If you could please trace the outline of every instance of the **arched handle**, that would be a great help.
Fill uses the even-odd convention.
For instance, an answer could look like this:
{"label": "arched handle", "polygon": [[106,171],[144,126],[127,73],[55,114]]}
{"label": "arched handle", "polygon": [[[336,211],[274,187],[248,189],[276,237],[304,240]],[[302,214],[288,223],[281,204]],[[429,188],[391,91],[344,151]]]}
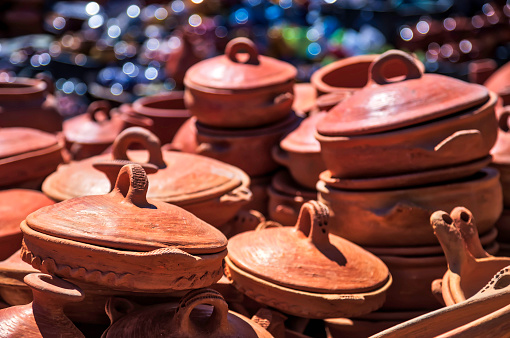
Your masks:
{"label": "arched handle", "polygon": [[507,132],[510,130],[509,122],[510,114],[510,106],[507,106],[503,107],[503,112],[500,114],[498,122],[499,127],[502,131]]}
{"label": "arched handle", "polygon": [[[95,101],[91,103],[90,104],[87,109],[86,113],[87,113],[91,121],[98,122],[106,121],[111,119],[110,110],[111,112],[111,105],[108,101],[104,100],[99,100],[101,101]],[[101,120],[96,116],[100,113],[104,115],[106,119],[105,120]]]}
{"label": "arched handle", "polygon": [[[220,335],[227,335],[233,331],[228,321],[228,306],[222,295],[217,291],[210,289],[200,289],[189,292],[180,302],[176,313],[173,319],[173,326],[176,336],[182,336],[189,337],[200,336],[204,334],[219,336]],[[193,309],[200,305],[210,305],[214,308],[211,315],[205,324],[201,322],[200,325],[195,324],[190,316]]]}
{"label": "arched handle", "polygon": [[[420,78],[423,74],[422,70],[421,70],[413,57],[407,53],[399,50],[389,50],[378,57],[374,60],[370,66],[369,71],[369,83],[374,82],[378,84],[383,85],[391,83],[398,81],[403,81],[407,80]],[[406,74],[401,74],[405,77],[401,80],[391,81],[383,75],[383,70],[384,66],[393,61],[397,61],[402,63],[405,65],[407,72]]]}
{"label": "arched handle", "polygon": [[255,231],[258,231],[263,230],[269,228],[278,228],[283,227],[283,225],[277,222],[269,220],[261,222],[260,222],[255,229]]}
{"label": "arched handle", "polygon": [[105,307],[105,311],[109,318],[111,323],[112,324],[119,320],[119,319],[137,309],[138,306],[129,300],[124,298],[118,297],[110,297],[106,302]]}
{"label": "arched handle", "polygon": [[304,203],[301,207],[297,222],[295,226],[295,231],[301,231],[306,237],[307,235],[309,241],[319,248],[322,246],[330,246],[328,225],[329,217],[329,210],[326,205],[318,201],[312,200]]}
{"label": "arched handle", "polygon": [[118,175],[115,187],[111,193],[115,195],[120,194],[122,195],[125,202],[135,205],[141,208],[144,207],[150,207],[150,205],[147,201],[146,197],[148,188],[148,181],[147,176],[143,168],[138,164],[129,164],[122,167]]}
{"label": "arched handle", "polygon": [[73,302],[79,302],[83,300],[85,296],[84,292],[77,286],[69,282],[52,275],[40,273],[32,273],[24,276],[24,281],[32,290],[34,297],[34,303],[44,308],[51,306],[54,308],[63,310],[63,305]]}
{"label": "arched handle", "polygon": [[467,208],[463,207],[456,207],[451,211],[451,216],[460,232],[469,252],[473,255],[474,258],[478,258],[491,257],[484,249],[480,241],[478,232],[473,215]]}
{"label": "arched handle", "polygon": [[150,163],[137,163],[127,160],[99,160],[92,164],[94,168],[104,173],[107,177],[110,183],[110,192],[115,185],[118,175],[122,167],[128,164],[137,164],[141,165],[147,175],[152,174],[157,172],[159,168],[155,165]]}
{"label": "arched handle", "polygon": [[136,143],[141,144],[149,153],[149,158],[148,162],[155,165],[160,169],[166,167],[163,157],[160,141],[156,135],[146,129],[139,127],[132,127],[125,130],[118,135],[113,144],[113,156],[115,160],[124,160],[131,161],[127,155],[127,151],[130,145]]}
{"label": "arched handle", "polygon": [[[225,51],[225,55],[232,61],[238,63],[243,63],[257,65],[259,64],[257,47],[255,46],[254,42],[247,38],[240,37],[232,40],[227,44]],[[238,59],[237,54],[243,51],[249,54],[249,58],[247,61],[243,62]]]}
{"label": "arched handle", "polygon": [[55,94],[55,87],[54,82],[51,76],[46,73],[41,72],[36,75],[36,79],[43,81],[46,85],[46,92],[52,95]]}

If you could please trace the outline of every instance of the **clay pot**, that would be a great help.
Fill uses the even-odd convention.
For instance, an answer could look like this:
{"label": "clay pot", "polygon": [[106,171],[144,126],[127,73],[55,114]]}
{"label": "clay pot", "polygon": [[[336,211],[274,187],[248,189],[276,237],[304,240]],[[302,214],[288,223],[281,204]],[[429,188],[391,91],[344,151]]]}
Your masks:
{"label": "clay pot", "polygon": [[[94,163],[109,161],[121,161],[131,160],[137,163],[142,163],[146,161],[146,150],[127,150],[131,144],[137,143],[149,152],[148,164],[154,165],[159,168],[158,172],[150,176],[150,184],[148,198],[174,204],[184,208],[207,222],[219,227],[234,217],[243,205],[250,201],[251,193],[249,189],[250,179],[242,170],[224,163],[198,155],[181,153],[161,150],[160,143],[156,136],[148,131],[138,127],[134,127],[124,130],[115,141],[112,154],[106,154],[61,166],[57,171],[46,179],[43,185],[43,192],[53,199],[60,201],[75,197],[99,194],[104,194],[110,191],[112,186],[107,176],[94,168]],[[110,174],[110,180],[114,181],[119,169],[117,165],[117,171]]]}
{"label": "clay pot", "polygon": [[279,166],[272,157],[271,153],[273,147],[279,143],[282,138],[290,132],[297,128],[301,121],[293,113],[284,120],[270,126],[258,128],[241,130],[223,130],[210,128],[198,122],[196,124],[197,133],[196,136],[197,147],[195,151],[198,154],[216,159],[235,166],[243,170],[250,176],[261,176],[276,170]]}
{"label": "clay pot", "polygon": [[[333,177],[352,179],[356,178],[379,177],[409,173],[441,168],[473,161],[487,156],[497,137],[497,122],[493,111],[498,97],[481,86],[434,74],[423,74],[410,56],[402,52],[390,51],[380,56],[371,66],[371,79],[367,86],[336,106],[322,119],[318,122],[316,137],[320,142],[323,159]],[[398,60],[403,62],[409,70],[406,76],[402,81],[392,82],[385,78],[380,70],[385,64]],[[384,166],[374,166],[373,163],[384,163]]]}
{"label": "clay pot", "polygon": [[303,120],[301,124],[296,129],[291,132],[277,145],[272,150],[272,155],[274,160],[279,163],[288,168],[292,176],[296,182],[305,187],[314,190],[320,173],[326,169],[321,154],[320,144],[314,137],[317,122],[327,113],[318,113]]}
{"label": "clay pot", "polygon": [[54,89],[50,79],[41,75],[38,79],[23,78],[21,77],[0,81],[0,127],[21,127],[37,129],[51,133],[55,133],[62,130],[62,117],[57,111],[55,98],[52,94]]}
{"label": "clay pot", "polygon": [[294,85],[293,89],[295,98],[292,106],[292,110],[299,116],[303,117],[312,110],[315,106],[315,102],[317,98],[317,94],[316,90],[311,83],[299,83]]}
{"label": "clay pot", "polygon": [[292,226],[296,224],[301,207],[305,202],[317,199],[317,190],[312,190],[304,189],[295,183],[291,178],[288,172],[284,171],[280,171],[273,177],[271,187],[269,187],[267,191],[269,196],[268,211],[269,218],[285,226]]}
{"label": "clay pot", "polygon": [[249,210],[256,210],[260,212],[265,215],[268,215],[268,208],[269,198],[268,189],[271,185],[271,182],[274,175],[273,172],[268,174],[261,176],[250,177],[250,189],[252,192],[252,200],[242,207],[242,209]]}
{"label": "clay pot", "polygon": [[114,141],[117,136],[124,128],[124,122],[120,119],[118,115],[111,115],[111,107],[108,101],[95,101],[90,104],[86,113],[72,118],[64,122],[63,131],[66,141],[66,145],[71,155],[74,160],[79,160],[100,154],[108,148]]}
{"label": "clay pot", "polygon": [[166,150],[174,150],[183,152],[188,153],[195,153],[197,148],[197,132],[196,125],[197,121],[196,117],[191,117],[183,123],[176,133],[171,143],[164,146]]}
{"label": "clay pot", "polygon": [[510,105],[510,83],[508,79],[510,72],[510,63],[506,63],[505,65],[500,68],[495,72],[485,81],[484,85],[490,90],[496,93],[503,99],[504,105]]}
{"label": "clay pot", "polygon": [[84,297],[83,293],[77,286],[53,276],[35,273],[26,276],[25,281],[32,289],[34,299],[32,303],[25,305],[15,306],[0,310],[0,336],[5,337],[84,337],[84,336],[65,315],[63,311],[64,304],[82,301]]}
{"label": "clay pot", "polygon": [[46,176],[55,171],[58,165],[63,162],[62,151],[65,144],[54,135],[38,130],[26,128],[2,128],[0,131],[0,186],[22,187],[38,189],[42,181]]}
{"label": "clay pot", "polygon": [[295,227],[276,227],[242,233],[231,238],[228,245],[228,256],[225,260],[227,277],[232,279],[236,287],[248,296],[263,304],[273,307],[285,313],[308,318],[324,318],[361,315],[373,311],[381,306],[385,298],[385,292],[391,284],[392,279],[386,266],[376,257],[354,244],[341,238],[328,233],[328,210],[322,203],[311,201],[304,204]]}
{"label": "clay pot", "polygon": [[[293,91],[294,81],[297,71],[292,65],[269,57],[259,55],[256,46],[251,40],[244,38],[235,38],[228,43],[224,55],[208,59],[200,62],[191,67],[186,73],[184,83],[186,87],[184,99],[187,107],[193,116],[196,116],[199,122],[205,125],[221,128],[250,128],[273,124],[285,119],[289,116],[294,98]],[[248,53],[239,53],[243,51]]]}
{"label": "clay pot", "polygon": [[219,292],[211,289],[203,289],[189,292],[178,304],[172,303],[153,306],[137,309],[135,304],[121,298],[113,298],[106,304],[106,310],[111,320],[111,326],[103,333],[102,338],[114,338],[118,337],[129,338],[139,337],[142,332],[144,336],[184,337],[272,337],[272,335],[257,324],[245,317],[229,310],[227,304]]}
{"label": "clay pot", "polygon": [[502,211],[502,195],[498,172],[492,168],[486,168],[472,177],[447,183],[390,190],[356,191],[342,190],[330,187],[322,181],[317,183],[318,198],[330,208],[332,214],[330,220],[331,232],[363,246],[380,247],[401,247],[434,245],[438,242],[429,224],[430,215],[437,209],[452,210],[456,205],[461,204],[471,209],[478,220],[478,232],[485,233],[493,228]]}
{"label": "clay pot", "polygon": [[22,259],[37,269],[59,276],[106,287],[110,289],[138,292],[164,292],[209,286],[218,280],[222,273],[222,260],[226,253],[227,240],[221,232],[185,210],[173,205],[154,200],[147,200],[148,181],[145,172],[140,165],[130,164],[121,168],[114,190],[106,195],[78,197],[51,206],[42,208],[28,216],[21,226],[24,237],[22,249]]}

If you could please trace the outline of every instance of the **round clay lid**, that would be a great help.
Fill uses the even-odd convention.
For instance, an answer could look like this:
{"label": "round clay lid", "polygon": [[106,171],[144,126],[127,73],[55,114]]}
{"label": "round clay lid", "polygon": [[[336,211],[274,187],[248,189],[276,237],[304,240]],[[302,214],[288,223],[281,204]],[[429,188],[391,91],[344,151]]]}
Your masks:
{"label": "round clay lid", "polygon": [[[429,121],[460,112],[486,102],[489,98],[489,91],[481,85],[467,83],[450,77],[434,74],[423,74],[411,55],[397,50],[391,50],[379,56],[370,66],[368,85],[337,105],[317,124],[317,132],[326,136],[349,136],[370,134],[392,130]],[[406,65],[407,73],[399,78],[386,79],[382,74],[386,64],[398,60]]]}
{"label": "round clay lid", "polygon": [[0,159],[4,159],[10,157],[49,148],[59,143],[56,136],[52,134],[38,130],[29,128],[22,128],[15,127],[11,128],[0,128]]}
{"label": "round clay lid", "polygon": [[228,245],[228,257],[236,266],[257,277],[282,286],[302,291],[322,293],[359,293],[375,290],[383,286],[389,278],[389,270],[381,260],[372,254],[351,242],[329,233],[328,228],[329,211],[325,205],[316,201],[309,201],[302,206],[298,221],[295,227],[280,227],[242,233],[230,238]]}
{"label": "round clay lid", "polygon": [[27,226],[34,230],[56,237],[115,249],[145,252],[160,248],[175,247],[191,254],[201,254],[222,252],[227,244],[227,239],[220,231],[178,206],[158,201],[146,199],[147,190],[149,185],[146,173],[139,164],[129,164],[121,168],[114,189],[106,195],[87,196],[75,198],[42,208],[27,216],[26,221]]}
{"label": "round clay lid", "polygon": [[[148,163],[153,164],[160,169],[156,173],[149,176],[150,183],[148,193],[149,198],[171,203],[185,203],[213,198],[224,194],[238,187],[243,183],[249,182],[249,178],[241,169],[219,161],[199,155],[169,151],[162,151],[159,140],[154,134],[140,127],[132,127],[123,131],[114,142],[112,154],[104,154],[61,166],[44,181],[42,189],[44,193],[56,200],[64,200],[75,197],[91,195],[104,194],[111,190],[112,184],[105,174],[94,168],[94,163],[116,160],[128,160],[138,163],[147,162],[147,151],[149,155]],[[127,150],[132,143],[137,143],[146,149],[146,150]]]}
{"label": "round clay lid", "polygon": [[280,143],[280,147],[288,152],[301,153],[320,153],[321,148],[319,141],[314,137],[317,124],[327,113],[323,112],[319,112],[309,117],[305,118],[297,128],[286,136]]}
{"label": "round clay lid", "polygon": [[188,69],[185,75],[184,82],[186,86],[194,88],[198,86],[206,88],[220,89],[243,90],[261,88],[293,81],[297,73],[296,68],[290,64],[270,57],[259,55],[255,44],[250,40],[246,38],[237,38],[232,40],[227,44],[224,55],[219,56],[199,62]]}

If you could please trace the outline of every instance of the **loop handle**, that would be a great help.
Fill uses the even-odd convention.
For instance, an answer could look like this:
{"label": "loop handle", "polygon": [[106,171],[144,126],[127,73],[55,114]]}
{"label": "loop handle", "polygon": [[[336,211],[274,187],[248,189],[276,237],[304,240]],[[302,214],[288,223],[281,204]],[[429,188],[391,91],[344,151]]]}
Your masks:
{"label": "loop handle", "polygon": [[391,62],[397,61],[403,63],[407,69],[407,73],[401,75],[404,75],[404,79],[395,81],[402,81],[419,78],[423,75],[423,71],[419,67],[414,58],[409,54],[399,50],[389,50],[378,57],[374,60],[370,66],[369,71],[369,83],[374,82],[378,84],[383,85],[395,82],[388,79],[383,75],[383,67]]}
{"label": "loop handle", "polygon": [[122,167],[120,171],[114,188],[112,193],[116,194],[120,193],[124,197],[124,201],[140,207],[147,207],[151,205],[147,201],[146,197],[148,189],[148,181],[147,176],[143,168],[138,164],[129,164]]}
{"label": "loop handle", "polygon": [[24,276],[24,282],[31,288],[34,295],[34,302],[44,308],[51,307],[59,308],[68,303],[73,302],[79,302],[83,300],[85,296],[83,291],[77,286],[56,276],[40,273],[32,273]]}
{"label": "loop handle", "polygon": [[113,144],[113,148],[112,152],[115,160],[130,160],[127,154],[127,150],[131,144],[138,143],[142,145],[149,153],[149,158],[148,162],[155,165],[160,169],[166,167],[163,157],[160,141],[156,135],[146,129],[139,127],[132,127],[125,130],[118,135]]}
{"label": "loop handle", "polygon": [[503,107],[503,112],[500,114],[498,122],[499,127],[502,131],[507,132],[510,130],[509,122],[510,114],[510,106],[507,106]]}
{"label": "loop handle", "polygon": [[102,122],[100,119],[99,121],[96,114],[101,113],[106,117],[106,121],[111,119],[111,105],[108,101],[104,100],[99,100],[101,101],[95,101],[91,103],[88,107],[86,112],[91,120],[95,122]]}
{"label": "loop handle", "polygon": [[[110,183],[110,192],[115,185],[117,178],[121,168],[125,165],[130,164],[138,164],[128,160],[99,160],[92,164],[94,168],[104,173],[107,177]],[[145,171],[147,175],[155,173],[158,171],[158,166],[148,163],[139,163]]]}
{"label": "loop handle", "polygon": [[[226,45],[225,53],[230,60],[234,62],[239,63],[251,64],[255,65],[259,64],[258,55],[258,51],[256,45],[249,38],[240,37],[232,40]],[[247,61],[243,62],[238,59],[237,54],[242,51],[244,51],[249,54],[249,58]]]}
{"label": "loop handle", "polygon": [[326,246],[330,246],[328,225],[329,215],[329,210],[326,205],[318,201],[312,200],[304,203],[301,207],[297,222],[295,226],[295,231],[301,231],[306,237],[307,235],[309,241],[317,247]]}

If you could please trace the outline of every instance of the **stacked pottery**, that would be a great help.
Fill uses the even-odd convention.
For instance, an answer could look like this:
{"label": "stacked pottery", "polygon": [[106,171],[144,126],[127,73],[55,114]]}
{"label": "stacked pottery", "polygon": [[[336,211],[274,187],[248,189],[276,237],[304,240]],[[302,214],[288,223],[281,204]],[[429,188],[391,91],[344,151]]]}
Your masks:
{"label": "stacked pottery", "polygon": [[[389,51],[376,58],[370,65],[368,84],[337,105],[317,123],[316,137],[320,143],[322,156],[327,170],[321,173],[317,185],[319,200],[331,208],[330,231],[375,253],[385,262],[394,278],[383,309],[387,311],[421,311],[437,308],[439,304],[430,290],[430,282],[441,277],[446,267],[446,260],[429,224],[430,215],[436,210],[450,210],[461,204],[471,209],[478,220],[478,230],[489,246],[495,237],[494,226],[502,210],[502,196],[498,171],[486,167],[490,160],[489,152],[496,139],[497,123],[494,111],[497,96],[481,86],[434,74],[423,74],[422,69],[409,54],[398,51]],[[397,66],[403,72],[399,74],[387,68]]]}

